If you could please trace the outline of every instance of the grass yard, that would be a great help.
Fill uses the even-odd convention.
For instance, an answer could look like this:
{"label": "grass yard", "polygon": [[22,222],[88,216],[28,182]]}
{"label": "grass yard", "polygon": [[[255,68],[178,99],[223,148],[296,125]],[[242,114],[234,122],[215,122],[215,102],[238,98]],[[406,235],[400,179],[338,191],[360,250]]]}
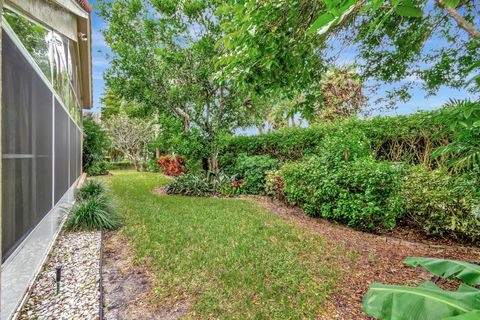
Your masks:
{"label": "grass yard", "polygon": [[124,216],[124,226],[121,232],[130,240],[134,250],[136,263],[145,264],[155,275],[154,283],[155,289],[151,302],[163,309],[180,304],[188,305],[187,318],[215,318],[232,319],[236,318],[277,319],[314,318],[322,313],[322,304],[331,292],[338,275],[335,264],[335,257],[341,253],[327,251],[325,242],[320,236],[300,227],[293,226],[274,214],[266,211],[250,201],[234,199],[198,198],[178,196],[162,196],[152,193],[153,188],[166,184],[168,180],[160,174],[117,171],[107,179],[118,206]]}

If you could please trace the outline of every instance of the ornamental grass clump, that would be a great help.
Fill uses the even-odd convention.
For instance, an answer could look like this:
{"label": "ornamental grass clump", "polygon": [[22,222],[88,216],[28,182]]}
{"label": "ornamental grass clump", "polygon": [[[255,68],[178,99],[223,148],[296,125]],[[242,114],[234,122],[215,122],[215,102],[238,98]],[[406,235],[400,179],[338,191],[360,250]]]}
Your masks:
{"label": "ornamental grass clump", "polygon": [[85,230],[112,230],[118,228],[120,225],[119,217],[115,213],[113,205],[106,188],[105,185],[97,181],[90,181],[78,189],[76,196],[76,202],[71,211],[67,219],[66,225],[66,229],[74,231]]}
{"label": "ornamental grass clump", "polygon": [[104,184],[98,181],[93,180],[89,180],[89,181],[81,186],[77,191],[75,195],[75,199],[78,201],[85,200],[91,197],[92,197],[105,194],[107,192],[106,188]]}

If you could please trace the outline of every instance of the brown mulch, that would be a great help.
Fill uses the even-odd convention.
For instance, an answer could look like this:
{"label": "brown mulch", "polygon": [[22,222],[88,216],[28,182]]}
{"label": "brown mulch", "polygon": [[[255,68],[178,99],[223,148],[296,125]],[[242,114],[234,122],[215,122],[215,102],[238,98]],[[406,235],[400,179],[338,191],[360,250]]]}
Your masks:
{"label": "brown mulch", "polygon": [[[254,197],[260,206],[279,215],[291,223],[306,228],[311,231],[322,235],[329,244],[331,251],[342,245],[347,252],[346,256],[341,257],[338,266],[341,271],[341,276],[332,295],[325,304],[326,315],[319,316],[323,319],[341,319],[346,320],[371,319],[361,311],[361,301],[371,282],[379,282],[398,285],[411,285],[415,286],[427,280],[438,280],[429,273],[421,268],[414,269],[403,264],[405,257],[413,256],[458,259],[478,263],[480,259],[480,248],[457,245],[448,242],[444,245],[428,244],[433,241],[416,234],[406,238],[416,237],[426,244],[410,239],[406,240],[393,237],[402,233],[395,233],[384,235],[378,235],[357,231],[341,225],[330,222],[324,219],[310,217],[304,214],[300,208],[288,206],[265,197]],[[446,289],[453,289],[456,284],[451,281],[440,281],[436,284]]]}

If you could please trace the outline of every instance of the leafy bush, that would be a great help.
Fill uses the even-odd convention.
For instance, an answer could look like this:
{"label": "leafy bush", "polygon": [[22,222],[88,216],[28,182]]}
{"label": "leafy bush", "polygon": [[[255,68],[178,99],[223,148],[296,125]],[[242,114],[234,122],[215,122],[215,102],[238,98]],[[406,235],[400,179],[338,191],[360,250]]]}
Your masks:
{"label": "leafy bush", "polygon": [[402,216],[402,208],[401,185],[402,170],[400,166],[387,162],[378,162],[368,157],[352,161],[329,162],[326,157],[311,157],[306,161],[288,164],[282,168],[282,178],[285,184],[283,191],[289,204],[300,205],[307,214],[334,219],[350,226],[364,229],[387,228],[395,228],[397,220]]}
{"label": "leafy bush", "polygon": [[99,194],[101,195],[91,196],[75,203],[70,213],[66,223],[67,230],[103,230],[101,229],[110,230],[116,229],[120,224],[117,217],[114,215],[112,206],[110,201],[105,194]]}
{"label": "leafy bush", "polygon": [[409,174],[404,178],[403,193],[405,200],[405,209],[407,214],[408,222],[412,223],[422,229],[428,235],[453,238],[460,241],[467,241],[480,243],[480,215],[478,205],[478,182],[467,175],[455,176],[449,175],[445,169],[430,170],[423,166],[415,166],[410,169]]}
{"label": "leafy bush", "polygon": [[101,126],[94,120],[92,116],[88,115],[83,119],[83,152],[82,157],[83,169],[88,172],[88,169],[93,165],[102,161],[103,161],[104,156],[108,149],[109,145],[109,141],[107,133],[103,130]]}
{"label": "leafy bush", "polygon": [[75,195],[75,200],[80,201],[85,200],[91,197],[99,196],[100,195],[104,195],[107,191],[105,185],[101,182],[94,180],[90,180],[78,188]]}
{"label": "leafy bush", "polygon": [[109,166],[110,170],[122,170],[133,169],[134,167],[134,166],[130,161],[126,160],[121,160],[123,161],[109,162]]}
{"label": "leafy bush", "polygon": [[171,176],[177,176],[181,174],[186,172],[185,164],[185,160],[183,157],[177,156],[171,156],[167,155],[165,156],[161,156],[157,161],[157,163],[160,167],[163,174]]}
{"label": "leafy bush", "polygon": [[434,158],[442,156],[448,158],[447,165],[458,171],[465,171],[474,168],[480,167],[480,101],[460,100],[461,101],[453,100],[445,107],[433,118],[441,122],[448,124],[443,132],[445,134],[449,133],[453,140],[447,145],[436,148],[433,153]]}
{"label": "leafy bush", "polygon": [[155,159],[150,159],[147,163],[147,170],[150,172],[160,172],[160,168],[157,162],[158,160],[154,158]]}
{"label": "leafy bush", "polygon": [[226,173],[235,174],[239,181],[243,179],[242,188],[242,192],[249,194],[265,194],[265,178],[267,171],[278,169],[279,165],[279,161],[266,156],[249,156],[245,154],[240,154],[235,160],[233,165],[225,169]]}
{"label": "leafy bush", "polygon": [[69,230],[103,230],[101,229],[111,230],[120,226],[119,218],[114,212],[113,206],[108,195],[108,191],[104,184],[98,181],[90,180],[78,188],[75,195],[76,201],[66,221],[66,228]]}
{"label": "leafy bush", "polygon": [[364,132],[358,129],[338,127],[334,132],[328,132],[320,142],[318,146],[315,150],[315,154],[321,156],[327,163],[336,163],[340,161],[349,161],[371,156],[369,142]]}
{"label": "leafy bush", "polygon": [[169,194],[179,194],[193,196],[204,196],[209,195],[214,193],[214,189],[207,176],[200,176],[192,174],[179,174],[166,188],[166,192]]}
{"label": "leafy bush", "polygon": [[425,282],[417,287],[409,287],[393,285],[386,285],[379,283],[373,283],[363,299],[363,311],[376,319],[388,320],[400,319],[448,320],[461,319],[480,319],[480,290],[472,286],[480,285],[480,266],[462,261],[441,259],[410,257],[405,260],[406,265],[414,267],[421,266],[437,276],[444,278],[449,278],[463,281],[456,291],[443,290],[430,281]]}
{"label": "leafy bush", "polygon": [[384,160],[398,162],[402,161],[414,164],[422,163],[430,167],[436,167],[441,163],[442,159],[433,160],[430,158],[433,148],[449,144],[449,134],[435,136],[444,127],[444,123],[431,117],[439,111],[430,112],[420,112],[410,115],[404,115],[392,117],[375,117],[371,119],[361,120],[354,118],[311,126],[307,128],[290,128],[277,130],[263,135],[253,136],[238,136],[228,137],[223,141],[220,160],[221,166],[231,166],[237,156],[243,153],[250,155],[266,155],[284,161],[296,161],[301,160],[309,156],[318,154],[318,149],[326,136],[334,136],[340,131],[340,136],[351,131],[362,132],[372,153],[377,160]]}
{"label": "leafy bush", "polygon": [[268,171],[265,178],[265,191],[266,195],[270,196],[275,199],[282,200],[286,199],[283,190],[285,183],[282,177],[282,171],[280,170],[271,170],[273,171]]}
{"label": "leafy bush", "polygon": [[86,169],[86,173],[90,176],[104,175],[108,174],[109,166],[109,164],[105,161],[97,161],[99,162],[94,162]]}

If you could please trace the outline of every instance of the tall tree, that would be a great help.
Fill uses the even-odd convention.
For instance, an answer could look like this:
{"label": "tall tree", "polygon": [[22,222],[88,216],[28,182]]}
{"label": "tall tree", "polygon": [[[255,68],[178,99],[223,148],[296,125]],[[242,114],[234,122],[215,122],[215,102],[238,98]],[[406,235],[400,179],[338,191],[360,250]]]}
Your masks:
{"label": "tall tree", "polygon": [[[314,54],[327,57],[329,49],[322,40],[335,38],[357,47],[359,54],[356,60],[360,74],[364,80],[377,80],[388,84],[411,79],[409,85],[400,87],[393,93],[404,100],[409,98],[409,89],[413,83],[420,83],[429,94],[435,94],[443,84],[457,89],[466,87],[473,92],[480,91],[480,77],[474,78],[480,69],[479,20],[479,4],[477,0],[389,0],[332,0],[319,2],[308,0],[286,1],[278,0],[266,1],[245,0],[226,3],[224,10],[232,13],[226,28],[227,32],[221,43],[229,50],[224,60],[227,69],[236,71],[240,79],[248,80],[254,78],[264,79],[267,87],[283,86],[298,74],[294,71],[311,65],[309,58]],[[307,77],[307,83],[316,84]],[[393,98],[393,94],[388,94],[386,98]]]}
{"label": "tall tree", "polygon": [[159,0],[153,1],[124,0],[115,2],[99,1],[99,15],[103,17],[108,26],[103,32],[107,43],[113,52],[111,66],[106,75],[107,86],[115,89],[124,99],[142,101],[143,105],[155,108],[162,115],[182,121],[184,132],[198,132],[208,156],[209,169],[213,171],[217,170],[218,138],[224,132],[231,132],[239,126],[245,126],[250,119],[246,114],[247,108],[242,97],[221,74],[215,73],[214,57],[221,54],[222,48],[215,45],[222,35],[220,25],[226,16],[216,10],[223,1],[211,0],[193,0],[179,1]]}

